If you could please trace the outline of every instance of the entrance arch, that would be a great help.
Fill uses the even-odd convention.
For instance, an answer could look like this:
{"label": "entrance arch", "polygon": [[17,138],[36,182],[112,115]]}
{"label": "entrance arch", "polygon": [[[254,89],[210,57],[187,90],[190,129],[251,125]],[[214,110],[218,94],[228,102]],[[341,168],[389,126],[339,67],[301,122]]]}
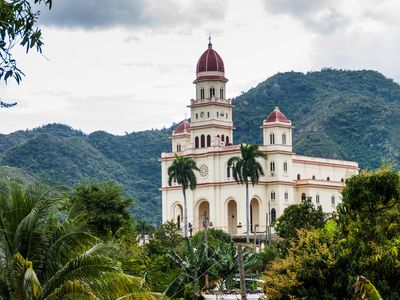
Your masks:
{"label": "entrance arch", "polygon": [[210,213],[209,202],[205,200],[201,202],[198,207],[198,230],[202,230],[204,228],[203,224],[204,218],[204,214],[206,214],[208,218],[209,223],[210,221]]}
{"label": "entrance arch", "polygon": [[174,207],[173,212],[173,219],[176,224],[178,229],[181,229],[183,221],[183,209],[181,205],[180,204],[176,204]]}
{"label": "entrance arch", "polygon": [[232,199],[227,203],[227,207],[228,229],[228,233],[233,236],[237,234],[237,205],[236,201]]}
{"label": "entrance arch", "polygon": [[259,199],[253,198],[250,203],[250,224],[251,232],[254,232],[256,228],[255,229],[256,225],[260,226],[260,204],[258,200]]}

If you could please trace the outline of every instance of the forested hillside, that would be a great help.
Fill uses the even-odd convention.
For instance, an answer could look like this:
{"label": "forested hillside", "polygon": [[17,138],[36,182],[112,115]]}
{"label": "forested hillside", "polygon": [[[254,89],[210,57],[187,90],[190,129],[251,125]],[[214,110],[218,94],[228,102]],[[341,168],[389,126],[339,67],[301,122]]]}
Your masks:
{"label": "forested hillside", "polygon": [[[396,162],[400,162],[400,86],[376,71],[355,71],[323,70],[306,74],[294,72],[282,73],[275,75],[234,99],[234,121],[236,129],[234,133],[234,143],[242,142],[261,143],[261,121],[278,105],[283,113],[292,120],[294,127],[294,151],[301,154],[347,159],[358,161],[363,168],[375,168],[380,165],[382,159]],[[0,135],[0,165],[7,166],[0,169],[0,176],[40,177],[49,182],[64,185],[72,185],[82,180],[93,179],[112,179],[124,185],[127,193],[134,196],[137,200],[133,210],[136,216],[146,219],[156,224],[161,221],[160,167],[158,160],[161,152],[171,150],[169,137],[173,128],[130,133],[123,136],[117,136],[100,131],[88,135],[64,125],[52,124],[31,130],[15,132],[7,135]]]}

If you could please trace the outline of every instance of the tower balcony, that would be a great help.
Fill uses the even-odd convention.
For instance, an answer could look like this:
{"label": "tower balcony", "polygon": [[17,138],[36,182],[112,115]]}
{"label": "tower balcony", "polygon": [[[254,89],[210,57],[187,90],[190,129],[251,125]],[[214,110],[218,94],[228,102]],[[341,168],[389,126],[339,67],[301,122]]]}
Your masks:
{"label": "tower balcony", "polygon": [[191,99],[191,105],[187,106],[189,107],[206,105],[213,104],[232,105],[232,99],[222,99],[214,97],[210,97],[212,98],[198,99]]}

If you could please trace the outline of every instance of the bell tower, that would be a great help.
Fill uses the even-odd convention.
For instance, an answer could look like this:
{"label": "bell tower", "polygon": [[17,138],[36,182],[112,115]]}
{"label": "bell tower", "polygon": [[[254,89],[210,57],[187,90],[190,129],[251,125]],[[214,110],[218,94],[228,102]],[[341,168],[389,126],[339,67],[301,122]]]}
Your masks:
{"label": "bell tower", "polygon": [[213,49],[210,36],[209,38],[208,49],[199,58],[196,69],[196,78],[193,83],[196,85],[196,96],[188,107],[191,109],[191,141],[193,148],[205,148],[215,146],[223,146],[233,144],[232,100],[226,98],[226,84],[228,80],[225,76],[224,64],[222,59],[218,53]]}

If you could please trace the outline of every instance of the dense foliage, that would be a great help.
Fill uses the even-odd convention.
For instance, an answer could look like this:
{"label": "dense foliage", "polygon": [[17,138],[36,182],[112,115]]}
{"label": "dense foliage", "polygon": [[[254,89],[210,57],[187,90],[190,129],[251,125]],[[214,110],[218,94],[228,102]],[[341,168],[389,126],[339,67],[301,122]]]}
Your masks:
{"label": "dense foliage", "polygon": [[11,0],[13,1],[0,0],[0,80],[6,81],[12,77],[19,83],[23,74],[23,72],[17,67],[17,63],[12,54],[12,49],[17,43],[26,48],[26,52],[33,48],[40,52],[42,51],[42,45],[41,30],[36,25],[40,12],[37,9],[38,5],[43,4],[46,8],[51,9],[52,4],[52,0],[34,0],[30,1],[26,0]]}
{"label": "dense foliage", "polygon": [[[244,142],[261,144],[262,136],[259,126],[277,104],[294,125],[294,151],[301,154],[352,160],[359,162],[362,168],[374,169],[380,165],[382,159],[398,163],[400,159],[400,129],[398,121],[400,117],[400,86],[377,72],[371,71],[343,71],[326,69],[321,71],[304,74],[295,72],[279,73],[234,99],[235,143]],[[135,215],[148,220],[154,224],[159,224],[161,220],[161,196],[159,190],[161,179],[159,160],[160,153],[171,149],[169,137],[173,128],[130,133],[123,136],[115,136],[101,131],[86,135],[67,126],[54,124],[27,131],[20,131],[7,135],[0,135],[0,164],[20,169],[31,176],[42,176],[52,183],[71,186],[83,180],[91,179],[102,180],[113,180],[125,186],[126,193],[138,200],[133,210]]]}
{"label": "dense foliage", "polygon": [[105,249],[99,241],[88,229],[87,216],[75,207],[62,213],[58,208],[63,196],[57,191],[38,184],[34,184],[26,187],[18,183],[9,180],[0,182],[0,299],[22,300],[55,299],[117,299],[122,296],[131,299],[148,299],[152,298],[148,291],[139,278],[124,274],[120,268],[118,262],[105,255]]}
{"label": "dense foliage", "polygon": [[101,236],[115,236],[118,231],[124,226],[133,226],[133,220],[128,208],[134,199],[124,197],[122,187],[114,182],[110,181],[105,182],[91,182],[79,184],[74,190],[71,196],[71,204],[81,207],[86,213],[89,219],[88,223],[92,228],[92,230]]}
{"label": "dense foliage", "polygon": [[369,172],[354,176],[347,180],[347,184],[343,192],[343,200],[338,210],[338,218],[328,221],[324,228],[298,231],[298,239],[291,241],[288,247],[286,256],[277,259],[268,268],[264,278],[266,282],[265,289],[271,299],[287,299],[291,297],[311,299],[351,299],[355,292],[359,293],[360,287],[354,284],[359,276],[364,276],[373,283],[384,299],[398,299],[400,295],[399,281],[400,275],[400,258],[399,254],[400,240],[400,175],[396,172],[389,168],[383,168],[375,172]]}
{"label": "dense foliage", "polygon": [[297,231],[301,229],[305,229],[309,230],[324,227],[327,215],[323,212],[321,206],[316,208],[310,198],[304,201],[303,203],[291,205],[285,209],[282,215],[277,219],[274,227],[276,232],[281,238],[289,240],[296,239],[298,238]]}

